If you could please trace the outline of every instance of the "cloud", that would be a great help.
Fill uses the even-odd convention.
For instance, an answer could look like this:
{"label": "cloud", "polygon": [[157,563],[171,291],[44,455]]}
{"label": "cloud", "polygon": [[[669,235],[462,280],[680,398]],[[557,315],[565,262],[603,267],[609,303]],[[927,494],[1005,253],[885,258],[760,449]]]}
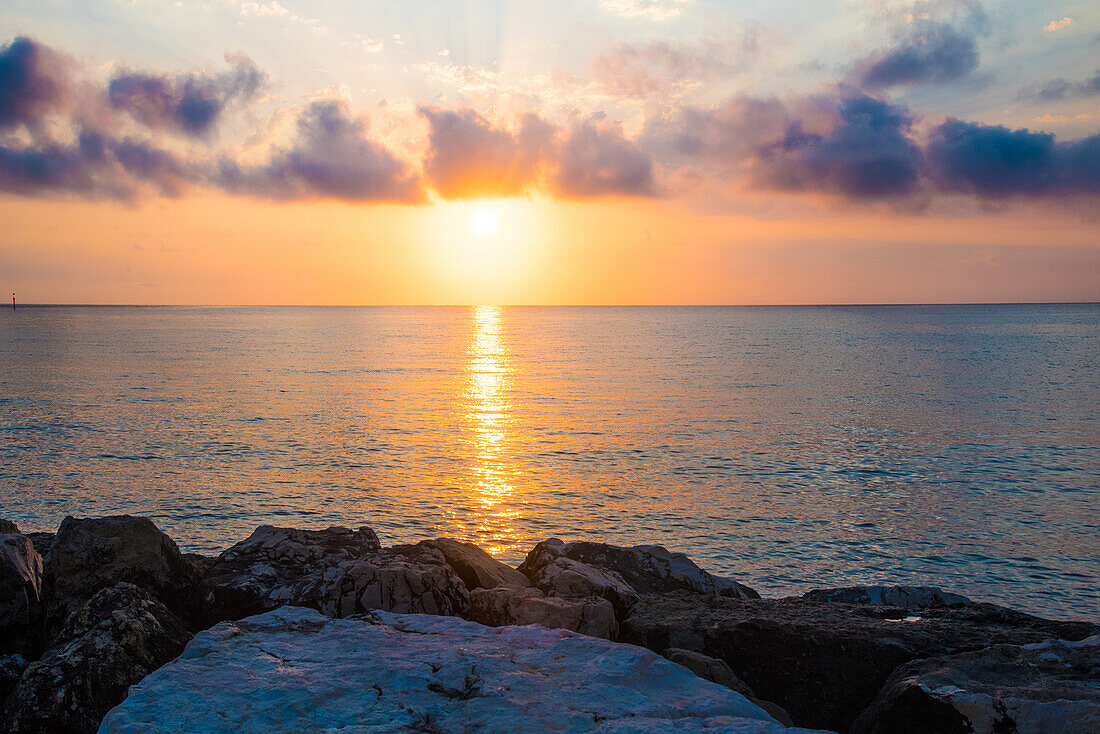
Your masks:
{"label": "cloud", "polygon": [[683,6],[693,0],[598,0],[599,7],[607,12],[624,17],[635,18],[644,18],[656,21],[664,21],[682,14]]}
{"label": "cloud", "polygon": [[1051,80],[1039,87],[1028,87],[1021,91],[1018,98],[1025,99],[1033,99],[1045,102],[1054,101],[1072,97],[1079,98],[1085,98],[1100,95],[1100,69],[1093,76],[1080,82],[1073,82],[1064,78]]}
{"label": "cloud", "polygon": [[443,196],[449,198],[467,198],[519,195],[536,185],[546,162],[556,145],[554,128],[533,113],[523,114],[515,131],[494,126],[476,112],[468,108],[455,111],[431,107],[420,107],[419,112],[429,123],[428,149],[424,163],[424,170],[432,186]]}
{"label": "cloud", "polygon": [[1077,21],[1071,17],[1065,17],[1060,20],[1053,20],[1045,26],[1043,30],[1046,32],[1053,32],[1068,27]]}
{"label": "cloud", "polygon": [[202,74],[186,74],[173,76],[126,72],[115,75],[107,87],[107,98],[112,108],[125,112],[145,126],[155,129],[166,129],[197,137],[205,136],[213,129],[226,106],[234,102],[248,102],[254,100],[266,84],[266,75],[248,58],[242,55],[233,56],[227,55],[226,59],[232,66],[231,70],[218,75]]}
{"label": "cloud", "polygon": [[0,130],[20,125],[36,127],[46,115],[64,110],[70,105],[73,87],[71,80],[72,62],[65,56],[22,35],[0,48]]}
{"label": "cloud", "polygon": [[1057,143],[1052,134],[948,119],[932,131],[927,149],[930,176],[942,191],[972,194],[982,198],[999,199],[1015,196],[1035,196],[1100,193],[1100,134],[1076,141]]}
{"label": "cloud", "polygon": [[847,88],[834,95],[811,95],[786,101],[741,96],[710,110],[684,108],[649,125],[642,138],[647,146],[660,152],[666,160],[694,167],[703,177],[720,178],[743,187],[790,192],[825,192],[856,200],[905,197],[918,191],[922,157],[919,148],[909,135],[913,117],[903,108]]}
{"label": "cloud", "polygon": [[590,68],[593,76],[611,95],[640,97],[654,94],[671,95],[684,91],[709,79],[728,76],[743,68],[758,55],[760,45],[757,31],[753,29],[731,29],[726,33],[710,35],[687,42],[653,41],[639,44],[619,43],[595,57]]}
{"label": "cloud", "polygon": [[19,148],[0,146],[0,190],[25,196],[68,194],[94,199],[104,198],[126,200],[134,198],[142,188],[151,187],[163,195],[173,196],[182,192],[193,178],[193,172],[172,153],[134,139],[115,139],[102,133],[86,130],[70,145],[49,143]]}
{"label": "cloud", "polygon": [[853,199],[870,199],[904,196],[916,192],[922,158],[920,150],[908,136],[913,120],[907,110],[876,98],[860,94],[850,94],[840,100],[837,110],[839,118],[836,125],[825,134],[807,132],[799,120],[790,124],[781,140],[763,148],[759,153],[753,177],[757,184],[768,188],[792,191],[817,190],[837,193]]}
{"label": "cloud", "polygon": [[620,126],[598,114],[573,128],[562,150],[560,166],[553,180],[558,194],[571,198],[587,198],[617,195],[622,196],[654,196],[656,192],[652,161],[649,155],[641,150],[632,142],[624,138]]}
{"label": "cloud", "polygon": [[398,159],[387,149],[370,138],[365,120],[352,115],[344,100],[323,99],[312,102],[297,118],[297,136],[289,148],[275,147],[267,161],[257,165],[243,165],[230,157],[222,157],[209,181],[229,192],[281,200],[331,198],[352,201],[384,201],[414,203],[424,199],[420,180],[405,162]]}
{"label": "cloud", "polygon": [[881,89],[901,85],[934,84],[949,82],[964,76],[978,66],[979,56],[973,34],[958,30],[947,24],[921,19],[913,25],[909,32],[889,47],[878,52],[858,63],[856,67],[856,76],[860,84],[869,89]]}

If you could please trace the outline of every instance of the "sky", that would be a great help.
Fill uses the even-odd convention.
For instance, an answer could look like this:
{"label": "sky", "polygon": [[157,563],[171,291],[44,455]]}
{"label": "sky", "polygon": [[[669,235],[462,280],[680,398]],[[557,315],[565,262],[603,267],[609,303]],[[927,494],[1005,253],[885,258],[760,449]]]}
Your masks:
{"label": "sky", "polygon": [[0,283],[25,303],[353,304],[913,303],[1100,300],[1100,7],[1096,3],[1007,0],[845,0],[751,2],[739,0],[407,0],[401,3],[294,0],[6,0],[0,14]]}

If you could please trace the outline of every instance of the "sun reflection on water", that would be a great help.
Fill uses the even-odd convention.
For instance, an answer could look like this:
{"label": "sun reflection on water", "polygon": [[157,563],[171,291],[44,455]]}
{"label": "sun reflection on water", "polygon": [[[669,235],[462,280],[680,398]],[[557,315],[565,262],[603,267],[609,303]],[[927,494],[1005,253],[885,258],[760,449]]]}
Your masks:
{"label": "sun reflection on water", "polygon": [[475,538],[488,552],[495,555],[507,550],[519,540],[519,534],[511,524],[519,514],[511,505],[515,489],[512,482],[516,472],[512,461],[511,402],[510,396],[513,368],[503,333],[502,308],[498,306],[477,306],[471,310],[471,329],[465,373],[464,420],[473,437],[473,454],[471,499],[479,505],[480,514],[472,531]]}

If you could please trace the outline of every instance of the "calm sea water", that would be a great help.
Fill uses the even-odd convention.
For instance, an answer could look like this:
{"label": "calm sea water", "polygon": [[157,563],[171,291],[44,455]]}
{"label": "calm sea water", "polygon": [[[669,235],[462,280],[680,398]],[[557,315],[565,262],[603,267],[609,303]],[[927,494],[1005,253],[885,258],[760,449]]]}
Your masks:
{"label": "calm sea water", "polygon": [[214,554],[264,523],[309,527],[370,524],[387,543],[447,535],[475,541],[509,563],[518,563],[536,541],[548,537],[600,539],[620,544],[652,542],[685,551],[705,567],[774,595],[863,582],[926,583],[1055,617],[1100,617],[1100,306],[1096,305],[1029,306],[754,308],[281,308],[27,307],[0,313],[0,512],[29,529],[54,529],[65,515],[137,514],[151,517],[185,549]]}

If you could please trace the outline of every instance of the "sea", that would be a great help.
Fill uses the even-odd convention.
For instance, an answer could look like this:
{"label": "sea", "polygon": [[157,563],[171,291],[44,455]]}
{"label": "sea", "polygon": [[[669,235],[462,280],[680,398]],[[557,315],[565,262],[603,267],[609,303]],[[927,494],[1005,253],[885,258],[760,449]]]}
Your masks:
{"label": "sea", "polygon": [[0,514],[28,530],[54,530],[64,517],[127,514],[149,516],[185,550],[215,555],[264,524],[310,528],[370,525],[387,545],[446,535],[477,543],[505,562],[517,565],[536,542],[551,537],[663,546],[686,553],[702,566],[774,597],[855,584],[926,584],[1052,618],[1100,618],[1100,304],[811,307],[24,307],[0,312]]}

